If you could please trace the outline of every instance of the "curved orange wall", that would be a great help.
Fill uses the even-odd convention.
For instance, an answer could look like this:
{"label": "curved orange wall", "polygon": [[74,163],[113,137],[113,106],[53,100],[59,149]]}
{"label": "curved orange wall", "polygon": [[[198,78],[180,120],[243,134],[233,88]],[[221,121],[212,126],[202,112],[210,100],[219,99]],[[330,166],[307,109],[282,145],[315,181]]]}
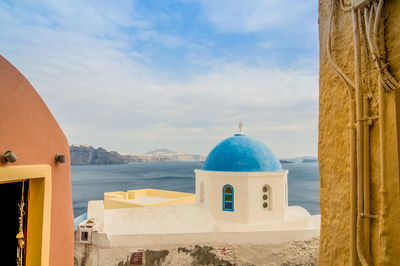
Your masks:
{"label": "curved orange wall", "polygon": [[[0,54],[0,154],[11,149],[17,156],[19,160],[11,165],[25,165],[48,164],[52,169],[52,198],[51,221],[50,265],[73,265],[73,215],[71,189],[69,147],[66,137],[42,99],[23,75]],[[56,153],[66,155],[67,162],[56,164],[55,157]],[[0,161],[0,166],[4,165]],[[59,96],[62,97],[62,91]]]}

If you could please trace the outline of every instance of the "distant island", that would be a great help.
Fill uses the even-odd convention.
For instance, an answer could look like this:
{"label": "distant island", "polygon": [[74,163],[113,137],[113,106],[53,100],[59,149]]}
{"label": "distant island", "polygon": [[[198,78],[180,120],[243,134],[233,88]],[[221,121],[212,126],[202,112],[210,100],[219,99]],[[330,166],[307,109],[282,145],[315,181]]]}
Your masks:
{"label": "distant island", "polygon": [[[115,151],[108,151],[101,147],[97,148],[87,145],[71,145],[70,147],[71,165],[94,165],[117,164],[124,164],[132,162],[160,162],[183,161],[206,161],[206,155],[190,154],[177,152],[167,149],[158,149],[150,151],[144,154],[129,154],[119,153]],[[280,163],[313,163],[318,162],[317,157],[307,156],[298,157],[287,159],[279,159]]]}
{"label": "distant island", "polygon": [[303,159],[303,161],[301,162],[306,163],[313,163],[318,162],[318,159],[317,158],[313,159],[315,158],[310,159],[306,158],[308,159]]}
{"label": "distant island", "polygon": [[314,163],[318,162],[318,158],[317,157],[309,156],[300,156],[302,157],[298,157],[287,159],[279,159],[280,163]]}
{"label": "distant island", "polygon": [[193,154],[180,153],[165,149],[159,149],[151,151],[145,154],[122,154],[115,151],[108,151],[101,147],[97,148],[87,145],[71,145],[70,147],[71,165],[85,165],[92,164],[96,165],[113,164],[125,164],[131,162],[157,162],[180,161],[203,161],[207,158],[205,155]]}
{"label": "distant island", "polygon": [[153,155],[154,154],[172,154],[177,153],[173,151],[168,149],[157,149],[146,153],[147,154]]}
{"label": "distant island", "polygon": [[286,160],[282,159],[278,160],[281,162],[279,163],[294,163],[294,161]]}

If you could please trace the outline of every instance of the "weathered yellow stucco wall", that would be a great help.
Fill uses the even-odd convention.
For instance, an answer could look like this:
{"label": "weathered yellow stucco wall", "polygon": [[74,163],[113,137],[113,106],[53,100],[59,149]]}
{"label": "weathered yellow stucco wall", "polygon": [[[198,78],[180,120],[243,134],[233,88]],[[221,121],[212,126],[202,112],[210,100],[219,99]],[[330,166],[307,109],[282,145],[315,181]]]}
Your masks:
{"label": "weathered yellow stucco wall", "polygon": [[[328,34],[328,13],[332,0],[319,0],[320,63],[319,159],[321,192],[321,216],[320,265],[350,265],[350,125],[349,114],[350,106],[349,95],[345,85],[333,70],[328,60],[326,42]],[[377,265],[398,265],[400,261],[400,206],[399,187],[400,90],[390,93],[384,93],[384,99],[386,104],[385,115],[384,151],[388,201],[386,205],[387,219],[372,219],[371,226],[371,244],[372,262]],[[331,37],[332,57],[339,67],[354,81],[354,55],[352,17],[351,12],[342,10],[337,0],[335,6]],[[400,80],[400,1],[386,0],[383,9],[383,16],[385,20],[385,38],[387,57],[391,72],[398,81]],[[371,127],[370,140],[370,164],[371,182],[370,189],[371,213],[380,216],[382,211],[380,187],[381,183],[380,160],[379,122],[375,121]],[[379,112],[376,68],[372,62],[366,64],[364,51],[362,47],[362,75],[363,93],[372,96],[370,116],[377,116]],[[380,234],[382,229],[386,230],[387,234]],[[367,76],[371,82],[369,89]],[[371,73],[368,74],[368,65]]]}

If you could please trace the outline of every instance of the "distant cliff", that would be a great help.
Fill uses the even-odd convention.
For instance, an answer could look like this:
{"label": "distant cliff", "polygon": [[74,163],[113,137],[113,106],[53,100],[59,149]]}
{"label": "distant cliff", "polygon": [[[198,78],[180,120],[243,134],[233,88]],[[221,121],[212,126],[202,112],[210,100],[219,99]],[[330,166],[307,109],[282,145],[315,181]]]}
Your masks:
{"label": "distant cliff", "polygon": [[189,154],[176,152],[166,149],[158,149],[149,152],[143,155],[132,154],[128,154],[130,161],[137,162],[157,162],[178,161],[203,161],[207,158],[206,157],[205,155],[193,154]]}
{"label": "distant cliff", "polygon": [[[123,154],[113,151],[108,151],[102,148],[96,148],[86,145],[70,145],[71,164],[75,165],[98,164],[122,164],[132,162],[160,162],[183,161],[206,161],[206,155],[191,154],[176,152],[166,149],[159,149],[148,152],[145,154]],[[281,163],[313,163],[318,162],[317,157],[307,156],[288,159],[280,159]]]}
{"label": "distant cliff", "polygon": [[280,162],[283,163],[316,163],[318,162],[318,158],[313,156],[300,156],[302,157],[288,158],[284,159],[280,159]]}
{"label": "distant cliff", "polygon": [[306,163],[314,163],[318,162],[318,159],[314,159],[312,158],[310,159],[303,159],[303,161],[301,162]]}
{"label": "distant cliff", "polygon": [[98,164],[122,164],[132,162],[157,162],[180,161],[204,161],[207,157],[203,155],[193,154],[179,153],[164,149],[161,149],[149,152],[143,155],[133,154],[120,154],[114,151],[108,151],[102,148],[95,148],[91,146],[83,145],[71,145],[70,148],[71,164],[75,165]]}
{"label": "distant cliff", "polygon": [[141,155],[131,154],[127,156],[129,156],[129,160],[133,162],[159,162],[178,161],[204,161],[207,157],[203,155],[192,154],[178,153],[169,153],[167,154],[163,153],[159,153],[157,154],[149,154]]}
{"label": "distant cliff", "polygon": [[81,145],[74,145],[70,147],[71,164],[77,165],[96,164],[121,164],[129,162],[127,156],[120,155],[120,154],[114,151],[107,151],[101,147],[97,149],[91,146]]}
{"label": "distant cliff", "polygon": [[289,160],[279,159],[279,160],[281,164],[284,163],[294,163],[294,162]]}

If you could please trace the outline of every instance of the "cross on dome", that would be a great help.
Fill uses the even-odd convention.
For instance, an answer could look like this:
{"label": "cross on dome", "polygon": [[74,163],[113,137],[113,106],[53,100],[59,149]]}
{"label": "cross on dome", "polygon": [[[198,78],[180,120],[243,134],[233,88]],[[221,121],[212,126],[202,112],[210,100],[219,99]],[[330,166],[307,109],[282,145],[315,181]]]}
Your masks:
{"label": "cross on dome", "polygon": [[238,132],[240,133],[244,133],[242,132],[243,124],[241,120],[239,123],[239,127],[238,125],[240,131]]}

